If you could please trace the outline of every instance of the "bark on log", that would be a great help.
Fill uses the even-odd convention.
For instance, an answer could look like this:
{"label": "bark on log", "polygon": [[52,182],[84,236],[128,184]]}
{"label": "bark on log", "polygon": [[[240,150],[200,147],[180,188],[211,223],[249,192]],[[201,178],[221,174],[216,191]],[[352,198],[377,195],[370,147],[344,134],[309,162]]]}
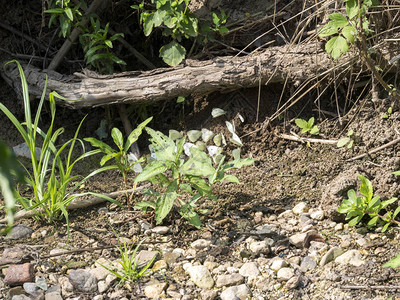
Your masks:
{"label": "bark on log", "polygon": [[[334,66],[332,61],[324,51],[322,45],[314,43],[303,45],[272,47],[258,53],[241,57],[219,57],[212,60],[202,61],[186,61],[183,65],[173,68],[167,68],[141,72],[128,72],[111,75],[99,75],[93,72],[76,73],[72,76],[64,76],[56,72],[24,67],[31,94],[41,96],[47,74],[48,78],[48,91],[54,90],[67,99],[81,99],[76,101],[63,101],[62,104],[75,108],[90,107],[122,103],[147,103],[175,98],[179,96],[198,95],[203,95],[218,91],[228,91],[245,87],[257,86],[261,80],[262,84],[269,83],[284,82],[287,76],[292,81],[303,81],[326,73]],[[18,71],[12,63],[5,67],[2,75],[15,89],[19,89]],[[342,68],[358,59],[348,55],[341,59]]]}

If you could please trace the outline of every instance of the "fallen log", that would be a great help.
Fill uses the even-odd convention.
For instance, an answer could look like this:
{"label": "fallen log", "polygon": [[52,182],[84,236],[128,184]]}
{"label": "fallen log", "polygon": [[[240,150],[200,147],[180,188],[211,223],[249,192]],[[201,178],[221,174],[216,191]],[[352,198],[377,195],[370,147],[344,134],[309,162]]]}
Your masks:
{"label": "fallen log", "polygon": [[[46,78],[48,75],[48,91],[56,91],[63,97],[74,100],[62,101],[62,104],[75,108],[91,107],[122,103],[148,103],[175,98],[179,96],[198,95],[205,95],[217,91],[224,92],[245,87],[251,87],[268,83],[284,82],[287,77],[294,82],[303,82],[308,79],[320,77],[333,69],[334,65],[331,59],[324,51],[322,45],[315,43],[300,45],[290,45],[271,47],[263,51],[240,57],[227,56],[204,61],[187,60],[184,64],[174,68],[164,68],[141,72],[127,72],[111,75],[99,75],[91,71],[65,76],[51,70],[40,70],[31,66],[24,66],[24,68],[31,94],[39,97],[43,90]],[[15,64],[8,64],[4,69],[2,76],[16,90],[20,90],[20,83],[18,77],[18,71]],[[336,70],[347,67],[358,59],[353,52],[353,56],[347,55],[341,59],[340,65],[336,65]]]}

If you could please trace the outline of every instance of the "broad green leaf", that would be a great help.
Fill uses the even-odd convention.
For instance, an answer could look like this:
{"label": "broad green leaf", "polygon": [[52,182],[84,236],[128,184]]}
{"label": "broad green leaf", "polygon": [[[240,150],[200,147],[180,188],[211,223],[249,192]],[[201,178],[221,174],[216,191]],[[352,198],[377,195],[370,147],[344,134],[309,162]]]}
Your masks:
{"label": "broad green leaf", "polygon": [[190,16],[186,18],[187,19],[182,21],[184,22],[180,22],[180,28],[182,32],[187,36],[185,37],[196,37],[198,33],[198,22],[197,18],[193,16]]}
{"label": "broad green leaf", "polygon": [[251,158],[243,158],[245,159],[241,159],[230,161],[227,164],[227,169],[239,169],[243,167],[243,166],[247,166],[252,165],[254,164],[255,160]]}
{"label": "broad green leaf", "polygon": [[168,44],[163,46],[160,50],[160,56],[167,65],[174,66],[180,64],[185,57],[186,53],[186,49],[184,47],[174,40]]}
{"label": "broad green leaf", "polygon": [[155,210],[155,214],[156,224],[160,224],[163,220],[169,213],[171,210],[178,195],[175,190],[177,189],[176,181],[174,181],[168,187],[165,193],[159,197],[158,196],[157,202],[157,206]]}
{"label": "broad green leaf", "polygon": [[309,128],[313,128],[312,127],[314,124],[314,119],[315,121],[314,117],[312,117],[308,120],[307,125],[307,127]]}
{"label": "broad green leaf", "polygon": [[329,23],[324,26],[324,27],[319,30],[319,36],[322,37],[326,37],[334,35],[338,33],[338,28],[336,26],[332,26],[332,25],[333,24]]}
{"label": "broad green leaf", "polygon": [[381,231],[382,233],[387,231],[387,230],[391,223],[386,223],[383,227]]}
{"label": "broad green leaf", "polygon": [[154,27],[159,27],[161,25],[166,14],[166,11],[162,10],[156,10],[154,14],[152,19]]}
{"label": "broad green leaf", "polygon": [[176,148],[174,141],[160,132],[152,129],[148,127],[145,128],[147,132],[151,137],[150,141],[152,144],[157,159],[163,161],[175,161],[175,146]]}
{"label": "broad green leaf", "polygon": [[182,153],[184,148],[183,147],[185,143],[186,139],[185,137],[183,138],[181,138],[177,143],[176,148],[176,152],[175,161],[178,161]]}
{"label": "broad green leaf", "polygon": [[217,25],[219,24],[220,20],[220,19],[217,14],[213,12],[212,15],[212,19],[214,24]]}
{"label": "broad green leaf", "polygon": [[153,161],[147,165],[143,170],[135,179],[135,183],[144,181],[148,180],[153,177],[164,172],[169,169],[169,165],[162,161]]}
{"label": "broad green leaf", "polygon": [[123,148],[123,136],[121,132],[118,128],[113,128],[111,132],[111,135],[114,141],[114,142],[121,151]]}
{"label": "broad green leaf", "polygon": [[236,176],[228,174],[225,174],[222,180],[222,181],[226,181],[234,183],[240,183],[239,179]]}
{"label": "broad green leaf", "polygon": [[102,166],[109,160],[116,157],[122,155],[118,152],[113,153],[109,154],[103,156],[100,162],[100,166]]}
{"label": "broad green leaf", "polygon": [[295,119],[295,124],[300,128],[303,130],[307,130],[305,132],[309,130],[308,126],[308,122],[304,120],[299,118],[300,119]]}
{"label": "broad green leaf", "polygon": [[199,229],[201,229],[201,221],[199,216],[193,209],[193,208],[188,205],[184,205],[186,206],[182,206],[180,210],[180,213],[190,224]]}
{"label": "broad green leaf", "polygon": [[392,172],[393,175],[400,175],[400,170],[398,171]]}
{"label": "broad green leaf", "polygon": [[358,216],[354,218],[350,221],[349,220],[349,224],[348,222],[349,226],[354,226],[360,222],[363,216],[361,215],[362,216]]}
{"label": "broad green leaf", "polygon": [[348,137],[344,137],[346,138],[341,138],[337,143],[337,147],[340,148],[345,146],[350,140],[350,138]]}
{"label": "broad green leaf", "polygon": [[187,193],[192,194],[193,192],[193,191],[190,185],[185,183],[181,183],[183,184],[180,184],[179,188],[183,191]]}
{"label": "broad green leaf", "polygon": [[214,174],[215,170],[212,165],[212,162],[209,156],[204,152],[194,147],[190,147],[190,151],[192,155],[190,159],[186,161],[184,165],[181,167],[180,171],[183,175],[202,176],[207,177]]}
{"label": "broad green leaf", "polygon": [[367,207],[367,211],[368,210],[372,208],[374,208],[374,206],[380,207],[379,206],[381,203],[379,199],[379,196],[376,196],[372,198],[371,201],[370,200]]}
{"label": "broad green leaf", "polygon": [[354,190],[352,189],[350,189],[347,193],[348,197],[351,202],[352,203],[356,203],[357,196]]}
{"label": "broad green leaf", "polygon": [[351,43],[354,44],[356,33],[357,33],[355,28],[352,26],[347,26],[343,28],[342,33],[345,38]]}
{"label": "broad green leaf", "polygon": [[154,13],[150,13],[145,19],[143,25],[143,31],[145,36],[149,36],[151,33],[153,28],[155,16],[154,17]]}
{"label": "broad green leaf", "polygon": [[387,268],[387,267],[396,268],[400,266],[400,254],[397,255],[397,256],[393,258],[382,266],[382,267]]}
{"label": "broad green leaf", "polygon": [[335,27],[341,28],[345,26],[349,23],[346,17],[339,13],[332,13],[329,17],[332,21],[329,22],[333,25],[331,26],[337,26]]}
{"label": "broad green leaf", "polygon": [[218,29],[219,33],[222,35],[229,33],[229,29],[228,28],[224,26],[220,26]]}
{"label": "broad green leaf", "polygon": [[397,201],[397,198],[391,198],[391,199],[383,201],[382,202],[382,207],[380,208],[384,209],[389,205]]}
{"label": "broad green leaf", "polygon": [[202,178],[197,176],[187,176],[188,179],[193,188],[194,188],[198,191],[201,196],[203,196],[211,194],[212,190],[211,186]]}
{"label": "broad green leaf", "polygon": [[181,96],[179,96],[176,101],[176,103],[184,103],[185,101],[185,97]]}
{"label": "broad green leaf", "polygon": [[318,125],[317,127],[316,125],[312,127],[310,131],[310,134],[313,135],[317,135],[319,134],[319,130]]}
{"label": "broad green leaf", "polygon": [[361,175],[357,175],[359,179],[360,179],[362,183],[360,189],[360,193],[367,198],[368,202],[371,198],[372,199],[373,194],[373,190],[372,183],[365,177]]}
{"label": "broad green leaf", "polygon": [[156,209],[156,203],[152,201],[143,201],[136,203],[134,207],[136,209],[142,210],[142,211],[144,214],[147,210],[147,208],[152,207],[150,208]]}
{"label": "broad green leaf", "polygon": [[331,55],[334,60],[338,59],[342,54],[346,54],[349,48],[345,38],[344,38],[340,36],[335,36],[330,39],[326,44],[325,49],[327,53]]}
{"label": "broad green leaf", "polygon": [[378,220],[379,220],[379,216],[376,216],[374,217],[369,221],[367,225],[370,227],[373,226],[375,226]]}
{"label": "broad green leaf", "polygon": [[354,141],[352,140],[351,140],[348,145],[347,148],[350,149],[354,146],[353,145]]}
{"label": "broad green leaf", "polygon": [[70,20],[73,21],[74,17],[73,16],[72,10],[69,8],[65,8],[65,13]]}
{"label": "broad green leaf", "polygon": [[124,151],[127,152],[133,143],[137,141],[142,132],[145,127],[153,118],[154,117],[150,117],[138,125],[129,135],[127,139],[124,147]]}
{"label": "broad green leaf", "polygon": [[104,42],[109,48],[113,48],[113,44],[111,40],[105,40]]}
{"label": "broad green leaf", "polygon": [[349,18],[349,19],[353,19],[358,13],[358,1],[354,0],[348,0],[346,3],[346,12]]}
{"label": "broad green leaf", "polygon": [[398,206],[394,212],[393,215],[393,219],[397,216],[400,211],[400,206]]}
{"label": "broad green leaf", "polygon": [[107,154],[110,154],[115,153],[115,150],[114,150],[109,146],[105,143],[96,139],[97,138],[84,138],[84,140],[88,142],[94,147],[98,148],[103,152]]}

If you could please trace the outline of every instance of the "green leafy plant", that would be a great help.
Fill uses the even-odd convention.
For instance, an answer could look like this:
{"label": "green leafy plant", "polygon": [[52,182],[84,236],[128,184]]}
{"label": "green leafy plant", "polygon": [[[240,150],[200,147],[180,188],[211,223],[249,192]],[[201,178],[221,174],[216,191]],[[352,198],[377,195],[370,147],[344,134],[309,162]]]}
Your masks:
{"label": "green leafy plant", "polygon": [[156,160],[150,162],[136,178],[134,182],[150,181],[151,183],[159,185],[164,189],[160,192],[150,189],[146,190],[146,195],[157,199],[154,201],[141,201],[134,206],[145,211],[149,208],[155,209],[155,215],[156,223],[160,224],[169,213],[170,213],[175,204],[179,209],[179,213],[195,227],[200,228],[201,224],[200,218],[197,212],[197,202],[204,197],[216,200],[211,188],[214,183],[225,181],[239,183],[238,177],[225,173],[231,169],[237,169],[247,165],[253,164],[254,160],[249,158],[243,159],[236,159],[232,161],[226,162],[223,156],[215,168],[210,157],[203,151],[195,147],[190,147],[190,152],[191,156],[186,160],[182,154],[184,150],[184,146],[186,137],[179,139],[176,144],[172,139],[157,131],[147,128],[145,129],[151,137],[151,141]]}
{"label": "green leafy plant", "polygon": [[16,177],[18,182],[24,182],[24,176],[22,171],[19,166],[18,162],[14,154],[10,150],[4,143],[0,141],[0,190],[4,198],[6,212],[7,218],[7,222],[9,229],[13,224],[14,220],[14,216],[16,193],[14,187],[15,180],[13,179]]}
{"label": "green leafy plant", "polygon": [[339,141],[337,143],[337,147],[340,148],[341,148],[347,145],[347,148],[350,149],[353,147],[354,141],[353,137],[354,133],[354,131],[353,130],[349,130],[346,137],[339,139]]}
{"label": "green leafy plant", "polygon": [[[33,196],[25,197],[18,195],[17,200],[24,209],[33,211],[38,218],[45,219],[49,222],[53,222],[65,218],[69,234],[69,225],[67,208],[70,203],[76,198],[83,195],[92,194],[114,202],[114,200],[106,196],[90,192],[78,194],[73,193],[88,179],[102,171],[112,168],[107,167],[96,170],[78,182],[72,183],[81,177],[77,175],[73,176],[72,171],[76,163],[83,159],[99,152],[99,150],[87,152],[73,159],[72,155],[76,141],[84,145],[77,137],[78,133],[83,121],[83,119],[79,125],[73,138],[68,141],[58,149],[54,146],[59,135],[63,132],[63,127],[53,132],[56,107],[55,102],[55,96],[65,99],[55,92],[49,93],[50,105],[51,121],[47,132],[42,131],[38,126],[42,108],[46,94],[47,80],[39,104],[34,121],[32,122],[28,87],[22,67],[17,61],[11,61],[16,63],[18,67],[22,85],[25,116],[25,121],[22,123],[0,102],[0,110],[10,119],[21,135],[26,143],[30,151],[32,173],[24,166],[27,176],[26,181],[33,190]],[[40,155],[37,154],[35,145],[40,143],[38,135],[42,137]],[[69,148],[66,158],[62,158],[62,155],[68,146]]]}
{"label": "green leafy plant", "polygon": [[379,196],[373,194],[373,188],[371,183],[368,179],[361,175],[357,175],[361,182],[362,183],[360,189],[361,196],[356,195],[355,191],[352,189],[348,191],[348,199],[344,199],[337,212],[346,214],[346,220],[350,220],[348,224],[353,227],[360,222],[365,215],[369,215],[370,219],[368,223],[368,228],[376,225],[379,220],[386,224],[382,227],[382,232],[385,232],[391,224],[400,225],[400,221],[394,220],[400,211],[400,205],[394,212],[388,211],[382,215],[380,212],[388,207],[387,206],[397,201],[397,198],[393,198],[383,201],[380,200]]}
{"label": "green leafy plant", "polygon": [[319,31],[319,37],[331,37],[325,46],[326,52],[331,55],[333,59],[338,59],[342,55],[347,53],[349,49],[349,44],[354,44],[359,35],[358,33],[360,29],[367,35],[373,32],[369,26],[370,24],[366,16],[366,14],[369,8],[378,4],[378,1],[372,0],[346,0],[346,15],[339,13],[332,13],[329,17],[330,21]]}
{"label": "green leafy plant", "polygon": [[392,107],[389,107],[387,111],[387,113],[385,113],[382,115],[382,119],[389,119],[391,117],[392,111]]}
{"label": "green leafy plant", "polygon": [[142,277],[147,275],[153,271],[151,268],[157,256],[156,254],[144,267],[139,266],[139,260],[138,251],[140,247],[143,242],[143,240],[138,243],[133,250],[134,243],[128,245],[125,241],[121,241],[117,233],[114,231],[117,237],[118,241],[118,249],[120,254],[120,258],[117,262],[121,267],[113,266],[105,266],[99,263],[98,264],[116,276],[119,280],[119,285],[123,284],[127,282],[134,282]]}
{"label": "green leafy plant", "polygon": [[64,38],[70,35],[72,29],[80,20],[82,16],[80,9],[81,6],[87,8],[86,2],[81,0],[78,4],[77,1],[65,0],[52,0],[49,5],[50,9],[46,10],[45,13],[50,13],[51,15],[49,22],[49,28],[53,24],[57,23],[57,18],[60,27],[60,31],[59,36],[63,36]]}
{"label": "green leafy plant", "polygon": [[308,132],[312,135],[318,135],[319,133],[319,129],[317,125],[314,125],[314,117],[312,117],[307,121],[303,119],[295,119],[295,121],[296,125],[300,128],[302,133],[306,133]]}
{"label": "green leafy plant", "polygon": [[112,74],[114,69],[113,68],[114,63],[122,65],[126,65],[126,63],[121,59],[114,55],[111,51],[113,47],[113,42],[119,37],[125,36],[121,33],[119,33],[109,36],[109,24],[108,22],[103,30],[101,27],[100,22],[98,18],[95,20],[92,16],[91,21],[91,30],[83,28],[82,30],[87,32],[80,36],[80,42],[84,50],[85,54],[85,60],[86,64],[92,66],[101,73],[105,73]]}
{"label": "green leafy plant", "polygon": [[113,128],[111,134],[114,142],[118,148],[118,150],[115,150],[105,143],[94,138],[86,138],[83,140],[90,142],[92,146],[97,148],[105,154],[101,160],[100,165],[102,166],[111,159],[115,159],[115,167],[119,169],[123,177],[126,186],[128,178],[127,179],[128,172],[132,171],[135,164],[143,162],[146,158],[138,159],[140,160],[131,159],[129,154],[130,148],[133,143],[137,141],[142,132],[144,127],[152,120],[152,116],[137,126],[139,127],[132,131],[124,143],[123,136],[121,132],[118,128]]}
{"label": "green leafy plant", "polygon": [[151,0],[151,4],[155,5],[156,10],[150,10],[144,9],[144,2],[140,5],[133,5],[132,8],[141,10],[140,19],[143,24],[143,31],[146,37],[152,33],[153,28],[163,26],[163,36],[171,36],[173,40],[169,43],[161,47],[160,52],[160,57],[169,65],[173,66],[177,65],[185,58],[186,50],[180,43],[183,38],[197,37],[198,33],[198,20],[196,16],[190,12],[188,7],[190,0]]}
{"label": "green leafy plant", "polygon": [[208,21],[204,22],[200,28],[199,33],[204,36],[204,42],[210,41],[214,41],[215,40],[213,36],[209,33],[216,32],[222,35],[227,33],[230,31],[229,30],[225,25],[227,21],[228,17],[222,9],[219,14],[212,12],[211,16],[212,20],[212,22]]}

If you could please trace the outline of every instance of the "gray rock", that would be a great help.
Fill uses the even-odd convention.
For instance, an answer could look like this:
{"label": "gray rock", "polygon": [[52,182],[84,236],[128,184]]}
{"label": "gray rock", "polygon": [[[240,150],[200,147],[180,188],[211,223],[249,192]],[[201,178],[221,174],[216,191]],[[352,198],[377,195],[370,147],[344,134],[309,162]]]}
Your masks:
{"label": "gray rock", "polygon": [[159,299],[166,287],[166,282],[161,282],[157,280],[153,280],[147,284],[144,290],[144,292],[147,298],[154,299]]}
{"label": "gray rock", "polygon": [[307,233],[298,233],[300,234],[296,234],[289,237],[289,242],[296,247],[301,248],[304,244],[304,240],[306,239],[307,235]]}
{"label": "gray rock", "polygon": [[103,280],[99,280],[97,286],[98,284],[98,291],[99,293],[103,293],[107,291],[109,289],[110,285],[111,284],[109,284]]}
{"label": "gray rock", "polygon": [[31,282],[27,282],[23,284],[23,287],[25,291],[27,294],[31,294],[37,291],[37,287],[35,283]]}
{"label": "gray rock", "polygon": [[265,292],[269,291],[272,285],[271,281],[273,281],[269,278],[265,277],[260,277],[255,283],[255,287],[260,290],[260,291]]}
{"label": "gray rock", "polygon": [[97,281],[96,276],[84,270],[80,269],[76,270],[73,270],[69,273],[68,278],[70,282],[73,286],[76,289],[81,292],[92,293],[97,291]]}
{"label": "gray rock", "polygon": [[245,300],[251,297],[251,290],[244,284],[240,284],[242,285],[234,286],[230,287],[223,291],[220,296],[221,300],[237,300],[235,299]]}
{"label": "gray rock", "polygon": [[217,291],[215,290],[202,290],[200,294],[201,295],[201,299],[204,300],[214,300],[217,296]]}
{"label": "gray rock", "polygon": [[251,251],[256,255],[263,254],[267,254],[269,253],[269,249],[267,241],[253,241],[255,242],[251,242],[249,246],[249,250]]}
{"label": "gray rock", "polygon": [[309,270],[312,270],[316,268],[317,264],[317,263],[314,259],[309,256],[305,256],[301,263],[300,268],[301,271],[305,273],[306,272]]}
{"label": "gray rock", "polygon": [[5,238],[5,239],[14,240],[21,239],[29,236],[30,237],[33,232],[33,229],[27,226],[22,224],[18,224],[12,228],[10,232]]}
{"label": "gray rock", "polygon": [[298,277],[296,276],[294,276],[290,278],[285,285],[285,287],[289,290],[296,289],[298,286],[300,281]]}
{"label": "gray rock", "polygon": [[334,247],[330,249],[322,256],[322,257],[320,261],[320,266],[323,266],[332,261],[343,253],[343,252],[342,248],[338,247]]}
{"label": "gray rock", "polygon": [[235,274],[223,275],[221,275],[217,277],[216,283],[216,287],[231,286],[238,285],[244,282],[244,277],[241,275],[237,273],[233,273]]}
{"label": "gray rock", "polygon": [[155,259],[153,262],[153,263],[159,259],[160,259],[160,253],[157,251],[142,250],[138,253],[137,258],[138,256],[138,264],[139,268],[141,268],[145,266],[155,257]]}
{"label": "gray rock", "polygon": [[294,270],[295,269],[284,267],[286,268],[281,268],[277,273],[277,279],[280,281],[287,281],[295,275]]}
{"label": "gray rock", "polygon": [[182,255],[178,252],[167,252],[163,254],[163,258],[166,263],[170,266],[171,266],[176,263],[177,259]]}
{"label": "gray rock", "polygon": [[350,265],[358,267],[364,264],[366,262],[361,259],[361,253],[357,250],[353,249],[355,250],[350,250],[339,256],[335,259],[335,262],[339,264],[348,265]]}
{"label": "gray rock", "polygon": [[166,226],[157,226],[151,229],[152,233],[163,235],[167,234],[170,230],[170,228]]}
{"label": "gray rock", "polygon": [[73,286],[70,281],[69,281],[67,277],[63,276],[58,279],[58,283],[60,284],[61,289],[61,293],[64,297],[68,297],[68,296],[72,295],[73,291]]}
{"label": "gray rock", "polygon": [[106,269],[103,267],[95,267],[97,268],[90,269],[90,271],[89,272],[95,276],[98,281],[102,280],[106,280],[105,279],[110,272]]}
{"label": "gray rock", "polygon": [[212,241],[203,239],[199,239],[191,243],[191,247],[197,250],[202,250],[210,246]]}
{"label": "gray rock", "polygon": [[256,263],[254,262],[250,262],[243,264],[243,265],[239,270],[239,274],[245,277],[255,277],[259,275],[260,273],[260,272]]}
{"label": "gray rock", "polygon": [[192,266],[187,269],[187,271],[190,275],[191,279],[198,287],[206,289],[211,289],[214,285],[214,281],[209,271],[205,266],[201,265],[197,266]]}
{"label": "gray rock", "polygon": [[63,299],[60,293],[55,291],[55,292],[46,293],[45,298],[45,300],[63,300]]}
{"label": "gray rock", "polygon": [[22,261],[28,254],[28,250],[27,252],[25,248],[19,247],[15,247],[11,248],[5,248],[1,257],[0,262],[2,265],[9,264],[16,264],[22,262]]}

